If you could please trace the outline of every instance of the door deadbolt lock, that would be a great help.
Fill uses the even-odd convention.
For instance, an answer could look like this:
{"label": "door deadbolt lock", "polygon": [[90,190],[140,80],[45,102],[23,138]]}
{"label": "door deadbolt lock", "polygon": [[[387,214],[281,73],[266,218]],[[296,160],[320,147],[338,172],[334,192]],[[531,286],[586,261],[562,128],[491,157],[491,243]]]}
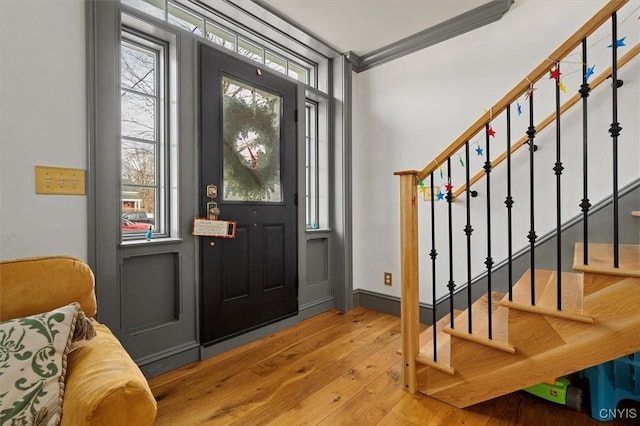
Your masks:
{"label": "door deadbolt lock", "polygon": [[217,186],[215,185],[207,185],[207,189],[206,187],[207,193],[207,197],[212,199],[217,197]]}

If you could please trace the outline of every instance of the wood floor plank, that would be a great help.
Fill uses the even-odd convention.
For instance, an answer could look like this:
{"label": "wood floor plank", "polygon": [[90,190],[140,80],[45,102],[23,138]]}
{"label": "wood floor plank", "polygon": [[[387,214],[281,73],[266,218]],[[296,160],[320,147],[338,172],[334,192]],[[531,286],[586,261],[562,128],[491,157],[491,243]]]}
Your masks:
{"label": "wood floor plank", "polygon": [[284,424],[311,425],[328,415],[347,402],[356,394],[368,385],[375,379],[390,369],[400,358],[396,350],[399,337],[355,367],[346,369],[342,375],[327,385],[321,388],[295,406],[281,415],[274,418],[270,423],[274,425]]}
{"label": "wood floor plank", "polygon": [[395,405],[404,397],[405,393],[401,385],[401,363],[399,362],[355,395],[346,403],[340,407],[318,424],[323,426],[356,425],[354,424],[371,425],[375,425],[382,421],[392,410]]}
{"label": "wood floor plank", "polygon": [[[264,378],[261,382],[269,389],[267,403],[254,409],[237,419],[237,424],[241,425],[252,424],[265,424],[273,418],[274,413],[285,412],[313,394],[317,388],[326,386],[340,376],[342,372],[362,362],[385,346],[399,338],[399,329],[394,317],[388,316],[382,316],[369,324],[366,328],[338,340],[333,344],[311,352],[304,357],[288,366],[281,368],[277,373]],[[293,371],[300,374],[296,380],[288,379]],[[309,386],[312,382],[315,386]]]}
{"label": "wood floor plank", "polygon": [[264,377],[290,363],[313,351],[320,349],[330,343],[340,339],[352,331],[367,326],[369,320],[379,318],[370,311],[364,311],[350,322],[346,322],[340,327],[334,327],[330,329],[318,329],[315,333],[297,341],[250,367],[258,376]]}

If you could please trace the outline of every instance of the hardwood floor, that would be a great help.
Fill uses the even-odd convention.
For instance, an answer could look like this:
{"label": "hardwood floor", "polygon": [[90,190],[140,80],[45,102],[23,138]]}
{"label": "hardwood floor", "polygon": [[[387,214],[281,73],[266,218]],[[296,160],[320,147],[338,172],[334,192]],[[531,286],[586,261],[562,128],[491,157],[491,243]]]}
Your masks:
{"label": "hardwood floor", "polygon": [[[203,361],[194,363],[149,380],[158,404],[157,425],[332,425],[533,425],[538,426],[601,425],[585,412],[577,412],[532,396],[525,392],[517,392],[460,410],[431,398],[402,391],[400,383],[400,318],[360,308],[345,313],[330,311],[302,322],[293,327]],[[640,403],[624,401],[619,407],[626,407],[629,418],[603,423],[609,425],[640,424]]]}

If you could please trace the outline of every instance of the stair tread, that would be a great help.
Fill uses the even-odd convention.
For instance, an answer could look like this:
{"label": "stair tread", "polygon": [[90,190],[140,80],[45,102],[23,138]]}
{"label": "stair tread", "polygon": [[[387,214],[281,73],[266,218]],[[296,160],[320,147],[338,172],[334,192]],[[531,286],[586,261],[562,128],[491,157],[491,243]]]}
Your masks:
{"label": "stair tread", "polygon": [[588,265],[583,265],[583,243],[576,243],[574,253],[574,270],[587,273],[606,274],[619,276],[640,277],[640,245],[633,245],[619,244],[619,268],[613,267],[613,244],[588,243]]}
{"label": "stair tread", "polygon": [[[501,342],[508,343],[508,308],[500,306],[500,300],[504,297],[504,293],[493,291],[491,302],[492,316],[492,340],[496,342]],[[487,293],[472,304],[472,335],[484,339],[488,339],[488,331],[489,327],[488,320],[488,300]],[[466,309],[459,316],[455,318],[454,326],[457,332],[468,333],[468,323],[469,313]]]}
{"label": "stair tread", "polygon": [[[579,314],[583,314],[583,283],[582,274],[567,272],[561,272],[562,310],[568,312]],[[557,271],[537,269],[535,272],[535,306],[555,310],[557,309]],[[531,270],[527,270],[512,288],[512,302],[523,305],[531,305]],[[502,301],[507,301],[509,297],[505,297]]]}

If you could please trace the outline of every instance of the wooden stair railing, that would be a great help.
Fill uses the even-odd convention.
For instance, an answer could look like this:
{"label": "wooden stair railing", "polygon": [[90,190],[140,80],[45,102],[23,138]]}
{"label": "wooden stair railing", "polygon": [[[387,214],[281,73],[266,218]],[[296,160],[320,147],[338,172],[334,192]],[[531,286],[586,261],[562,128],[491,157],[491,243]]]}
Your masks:
{"label": "wooden stair railing", "polygon": [[[618,68],[625,66],[640,54],[640,43],[636,43],[629,51],[618,60]],[[590,84],[591,90],[593,90],[611,77],[611,66],[591,80]],[[563,103],[560,109],[562,115],[582,99],[580,94],[576,93]],[[555,113],[551,113],[536,125],[536,131],[539,132],[552,124],[555,118]],[[510,151],[512,154],[528,142],[528,136],[523,136],[511,145]],[[469,178],[470,186],[476,183],[487,174],[485,170],[481,170]],[[491,160],[493,168],[507,159],[507,152],[505,151]],[[459,197],[467,190],[467,185],[463,182],[453,193],[455,198]]]}
{"label": "wooden stair railing", "polygon": [[629,0],[611,0],[559,47],[544,60],[540,64],[487,111],[474,123],[428,164],[416,174],[418,180],[424,179],[432,172],[442,165],[457,152],[475,135],[482,131],[491,121],[494,117],[505,111],[508,105],[512,104],[533,84],[537,82],[549,72],[551,62],[559,62],[570,54],[586,38],[610,19],[612,14],[624,6]]}
{"label": "wooden stair railing", "polygon": [[[455,197],[466,191],[468,201],[470,185],[483,176],[487,175],[487,199],[489,199],[489,174],[494,166],[490,160],[488,139],[490,122],[497,116],[506,111],[508,129],[509,125],[509,107],[539,80],[549,72],[550,63],[558,64],[581,44],[586,55],[586,38],[611,19],[613,29],[613,66],[594,79],[590,85],[595,88],[611,76],[612,80],[614,122],[609,131],[617,148],[617,139],[620,129],[616,111],[617,69],[639,54],[640,47],[636,44],[628,54],[618,60],[616,52],[616,12],[626,4],[629,0],[610,0],[575,33],[446,148],[421,170],[411,170],[396,172],[400,185],[401,257],[401,289],[402,379],[405,390],[413,393],[418,391],[433,395],[454,405],[461,407],[484,400],[478,388],[486,378],[477,366],[454,363],[478,359],[473,345],[481,344],[493,351],[497,349],[504,354],[495,358],[502,360],[505,372],[513,372],[510,365],[520,368],[527,365],[526,353],[536,354],[537,359],[544,361],[556,360],[563,347],[584,350],[584,344],[571,344],[573,337],[563,335],[563,330],[577,330],[581,333],[591,326],[597,338],[605,339],[605,331],[609,325],[621,328],[620,332],[625,335],[635,333],[624,328],[615,321],[603,324],[591,314],[583,311],[583,289],[582,278],[572,274],[560,273],[561,267],[558,253],[558,273],[537,271],[534,264],[533,252],[537,236],[533,227],[533,208],[531,214],[532,229],[529,235],[532,253],[530,278],[525,277],[517,284],[518,290],[513,293],[509,283],[509,294],[498,301],[491,287],[491,270],[493,263],[490,238],[487,246],[488,295],[472,305],[470,283],[468,283],[468,310],[460,314],[454,314],[453,299],[455,285],[452,274],[452,249],[449,243],[449,262],[450,315],[436,324],[436,292],[433,288],[433,326],[425,333],[432,333],[429,337],[420,334],[419,313],[419,253],[418,230],[418,186],[422,186],[424,178],[431,177],[431,194],[433,198],[433,174],[437,169],[446,165],[450,176],[451,158],[464,146],[468,165],[469,140],[484,130],[487,134],[487,160],[484,170],[476,175],[472,182],[467,174],[465,189],[456,191]],[[548,321],[568,321],[582,326],[560,326],[560,338],[549,344],[547,349],[540,351],[531,347],[529,337],[520,335],[511,336],[512,318],[527,318],[528,314],[553,319]],[[534,125],[531,111],[529,129],[526,136],[512,146],[508,138],[508,146],[517,148],[528,142],[530,146],[531,194],[533,194],[533,142],[537,129]],[[591,362],[599,362],[633,347],[640,351],[640,338],[637,345],[618,346],[612,351],[599,352],[597,357],[579,357],[579,365],[586,365]],[[560,107],[558,88],[556,90],[556,112],[538,124],[540,129],[546,127],[580,99],[580,95],[576,95]],[[519,379],[514,379],[503,389],[496,388],[483,396],[487,398],[499,395],[506,389],[515,390],[528,384]],[[608,287],[626,290],[633,287],[626,282],[618,286],[617,282],[605,278],[597,289],[588,291],[595,293]],[[560,159],[559,128],[558,122],[556,156],[557,193],[560,194],[560,177],[563,167]],[[565,374],[569,369],[563,364],[556,368],[546,369],[549,375],[545,377],[534,374],[530,378],[541,376],[540,382],[553,378],[553,374]],[[504,331],[492,337],[492,311],[503,321],[495,329]],[[455,195],[448,184],[447,199],[449,203],[449,238],[451,241],[451,204]],[[488,323],[478,320],[472,306],[487,310]],[[469,222],[469,207],[467,202],[467,224],[465,228],[469,257],[470,235],[473,230]],[[468,333],[454,327],[454,320],[468,321]],[[617,230],[614,236],[613,263],[618,268]],[[437,253],[433,236],[431,254],[434,278]],[[452,386],[459,386],[462,392],[470,392],[470,397],[459,399],[459,391],[450,392]],[[617,294],[611,295],[605,291],[603,300],[623,300],[624,296]],[[617,205],[617,171],[614,171],[614,212]],[[425,385],[418,377],[425,377],[425,364],[428,371],[429,384]],[[528,327],[525,320],[518,320],[520,332]],[[588,215],[588,199],[583,199],[583,209],[584,215]],[[558,212],[557,239],[560,248],[560,216]],[[488,228],[490,233],[490,203],[487,203]],[[506,153],[496,158],[496,165],[508,157]],[[631,274],[636,285],[640,285],[640,275]],[[587,248],[590,244],[585,243],[582,249],[587,264]],[[635,315],[634,307],[624,310],[624,314]],[[531,300],[529,305],[521,300],[522,293]],[[606,311],[590,306],[595,312],[605,312],[603,318],[608,318]],[[585,99],[591,89],[583,78],[583,85],[587,90]],[[472,320],[481,323],[475,331],[472,327]],[[420,348],[420,340],[427,342],[430,347]],[[562,293],[562,279],[566,281],[566,293]],[[499,364],[479,362],[497,369]],[[488,332],[488,337],[478,335],[477,330]],[[533,96],[529,96],[530,110],[533,111]],[[508,363],[509,354],[517,361]],[[549,302],[549,298],[557,300],[556,306]],[[536,283],[535,279],[540,275],[542,283]],[[431,204],[433,230],[433,203],[432,199]],[[567,309],[560,309],[564,300]],[[444,333],[451,338],[442,339]],[[431,383],[432,375],[438,379]],[[559,212],[560,201],[558,197],[557,207]],[[534,205],[533,195],[529,202]],[[506,205],[510,208],[508,195]],[[504,328],[505,320],[510,325]],[[450,326],[443,325],[450,320]],[[614,218],[614,228],[618,224]],[[592,280],[591,275],[584,280]],[[511,284],[511,271],[508,280]],[[619,324],[628,324],[623,320]],[[518,345],[523,344],[519,352]],[[446,356],[438,355],[442,351]],[[528,291],[522,290],[527,285]],[[526,354],[523,358],[522,348]],[[541,294],[535,293],[538,288]]]}

